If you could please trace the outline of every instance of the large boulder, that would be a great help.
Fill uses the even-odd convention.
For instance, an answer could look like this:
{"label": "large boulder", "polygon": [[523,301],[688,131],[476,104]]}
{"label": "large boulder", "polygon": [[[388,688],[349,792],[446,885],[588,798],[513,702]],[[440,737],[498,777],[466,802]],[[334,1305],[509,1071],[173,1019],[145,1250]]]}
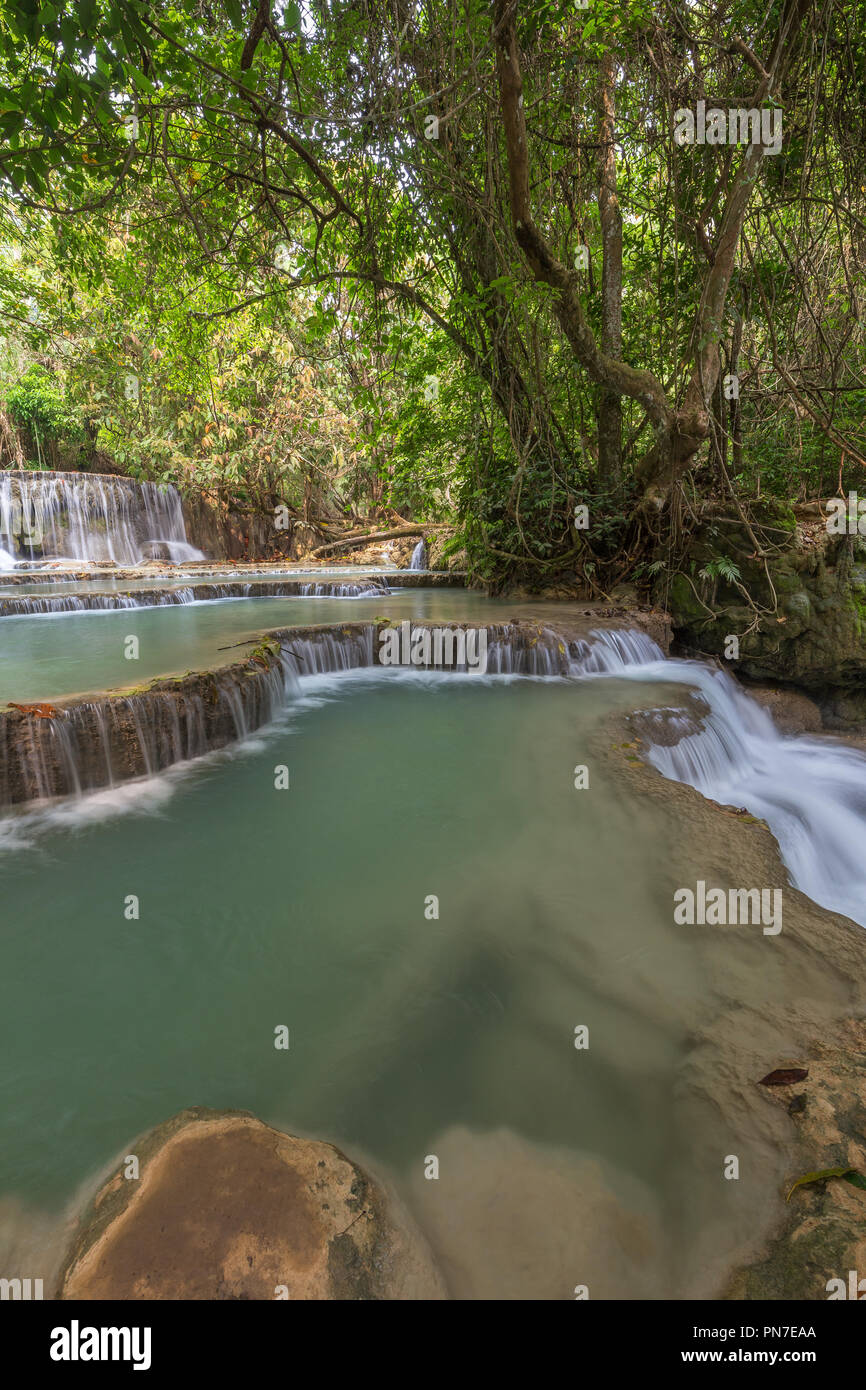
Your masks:
{"label": "large boulder", "polygon": [[138,1159],[138,1178],[126,1156],[96,1195],[82,1219],[59,1280],[58,1297],[70,1300],[219,1300],[225,1299],[362,1300],[443,1298],[447,1296],[426,1245],[397,1204],[354,1163],[331,1144],[289,1136],[243,1112],[197,1109],[185,1110],[132,1145],[128,1154]]}

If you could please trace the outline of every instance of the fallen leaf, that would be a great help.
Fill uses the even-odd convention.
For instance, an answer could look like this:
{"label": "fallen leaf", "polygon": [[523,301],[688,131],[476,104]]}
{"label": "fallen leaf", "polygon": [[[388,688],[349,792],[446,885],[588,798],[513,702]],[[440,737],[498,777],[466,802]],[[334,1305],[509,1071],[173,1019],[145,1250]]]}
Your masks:
{"label": "fallen leaf", "polygon": [[813,1172],[805,1174],[794,1182],[787,1195],[786,1201],[788,1201],[795,1190],[800,1187],[835,1178],[842,1178],[857,1187],[866,1190],[866,1177],[856,1169],[847,1167],[837,1167]]}
{"label": "fallen leaf", "polygon": [[788,1086],[805,1080],[808,1076],[808,1069],[796,1068],[782,1068],[771,1071],[757,1083],[766,1086]]}
{"label": "fallen leaf", "polygon": [[51,719],[59,717],[60,713],[53,705],[43,702],[32,704],[21,704],[14,702],[9,702],[8,707],[17,709],[21,712],[33,717],[47,719]]}

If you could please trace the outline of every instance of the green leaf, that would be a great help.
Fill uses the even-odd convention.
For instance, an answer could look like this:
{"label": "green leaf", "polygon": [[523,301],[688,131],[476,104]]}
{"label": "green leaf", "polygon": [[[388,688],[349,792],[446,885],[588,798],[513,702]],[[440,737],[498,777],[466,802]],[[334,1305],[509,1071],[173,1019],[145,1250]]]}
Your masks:
{"label": "green leaf", "polygon": [[842,1178],[857,1187],[866,1190],[866,1177],[856,1169],[843,1166],[810,1172],[797,1179],[791,1187],[785,1201],[789,1201],[794,1191],[799,1187],[805,1186],[835,1178]]}
{"label": "green leaf", "polygon": [[127,74],[136,88],[152,95],[156,90],[155,86],[143,72],[128,61],[125,66]]}

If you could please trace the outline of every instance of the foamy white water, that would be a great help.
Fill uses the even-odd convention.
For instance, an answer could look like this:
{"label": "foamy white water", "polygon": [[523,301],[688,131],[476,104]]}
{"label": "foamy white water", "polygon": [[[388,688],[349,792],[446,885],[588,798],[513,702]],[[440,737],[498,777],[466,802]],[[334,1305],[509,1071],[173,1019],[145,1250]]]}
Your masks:
{"label": "foamy white water", "polygon": [[188,543],[180,497],[174,486],[137,482],[127,477],[54,472],[6,472],[0,475],[0,535],[7,545],[2,552],[10,563],[0,562],[0,570],[15,566],[14,553],[18,548],[24,561],[40,554],[75,560],[107,560],[126,565],[166,555],[173,563],[206,558]]}
{"label": "foamy white water", "polygon": [[595,673],[621,676],[640,681],[678,682],[698,690],[709,709],[700,731],[685,736],[673,746],[652,746],[647,755],[652,765],[670,779],[689,784],[714,801],[746,808],[770,826],[794,885],[820,905],[866,926],[866,860],[862,851],[866,834],[866,755],[826,739],[781,735],[769,714],[723,670],[700,662],[665,658],[659,647],[643,633],[606,631],[594,634]]}

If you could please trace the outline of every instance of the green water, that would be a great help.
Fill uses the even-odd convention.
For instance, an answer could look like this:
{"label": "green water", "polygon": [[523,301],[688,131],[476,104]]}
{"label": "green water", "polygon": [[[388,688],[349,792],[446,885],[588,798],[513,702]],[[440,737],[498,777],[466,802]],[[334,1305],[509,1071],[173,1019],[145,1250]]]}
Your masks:
{"label": "green water", "polygon": [[[235,599],[166,607],[0,618],[0,708],[9,701],[23,703],[142,684],[156,677],[229,664],[243,654],[234,644],[264,629],[329,622],[368,621],[379,615],[401,620],[504,622],[515,610],[514,603],[491,600],[465,590],[417,590],[366,599],[300,597]],[[128,636],[138,638],[138,659],[126,658]]]}
{"label": "green water", "polygon": [[[334,1140],[392,1178],[446,1258],[470,1280],[471,1296],[563,1296],[595,1260],[595,1289],[604,1296],[667,1295],[680,1287],[685,1258],[717,1224],[732,1241],[751,1227],[761,1185],[722,1183],[715,1157],[732,1139],[711,1113],[697,1139],[695,1108],[679,1077],[714,994],[712,950],[672,924],[670,881],[682,881],[659,812],[611,781],[601,721],[610,711],[657,699],[658,688],[603,680],[584,684],[370,674],[320,679],[284,722],[235,753],[35,819],[10,822],[0,862],[4,969],[0,989],[4,1060],[0,1117],[0,1213],[10,1199],[29,1213],[56,1209],[135,1135],[187,1105],[244,1108],[287,1129]],[[444,1164],[439,1183],[425,1183],[422,1168],[431,1153]],[[573,768],[590,765],[590,789],[575,791]],[[754,942],[724,942],[747,965]],[[290,768],[290,789],[274,789],[274,767]],[[289,1052],[273,1047],[278,1025],[290,1028]],[[124,919],[129,894],[140,898],[140,921]],[[526,1241],[541,1242],[540,1271],[532,1269]],[[578,1024],[590,1028],[590,1049],[573,1046]],[[425,918],[425,898],[439,897],[439,920]],[[708,1143],[714,1154],[707,1172],[696,1159]],[[531,1201],[531,1232],[520,1234]]]}

